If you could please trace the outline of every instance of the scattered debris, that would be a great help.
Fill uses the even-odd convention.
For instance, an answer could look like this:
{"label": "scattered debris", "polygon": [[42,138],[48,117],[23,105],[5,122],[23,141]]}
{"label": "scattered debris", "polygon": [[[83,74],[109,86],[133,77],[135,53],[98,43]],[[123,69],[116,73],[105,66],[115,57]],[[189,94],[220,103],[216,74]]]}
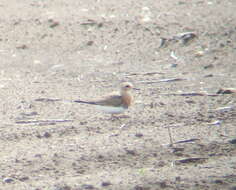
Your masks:
{"label": "scattered debris", "polygon": [[88,18],[87,22],[84,22],[79,25],[81,25],[88,26],[86,25],[93,26],[97,24],[97,22],[95,20],[89,19]]}
{"label": "scattered debris", "polygon": [[209,74],[204,76],[205,78],[212,77],[213,77],[213,74]]}
{"label": "scattered debris", "polygon": [[151,102],[150,104],[150,108],[152,108],[152,109],[156,107],[157,105],[157,103]]}
{"label": "scattered debris", "polygon": [[138,154],[136,152],[135,150],[131,150],[125,149],[126,153],[134,156]]}
{"label": "scattered debris", "polygon": [[161,37],[160,41],[160,45],[159,48],[160,48],[164,46],[166,47],[166,42],[168,42],[168,39],[166,38]]}
{"label": "scattered debris", "polygon": [[180,152],[184,151],[184,148],[182,147],[174,147],[172,148],[173,152],[173,153]]}
{"label": "scattered debris", "polygon": [[203,67],[205,69],[213,68],[215,66],[213,64],[209,64]]}
{"label": "scattered debris", "polygon": [[60,120],[29,120],[21,121],[23,120],[14,122],[17,124],[32,124],[47,123],[60,123],[67,122],[71,122],[74,120],[68,120],[60,119],[62,120],[58,119]]}
{"label": "scattered debris", "polygon": [[205,52],[202,50],[200,50],[195,53],[195,57],[202,57],[203,56]]}
{"label": "scattered debris", "polygon": [[176,63],[172,63],[171,66],[173,68],[177,67],[179,65]]}
{"label": "scattered debris", "polygon": [[61,101],[61,99],[57,99],[43,98],[37,98],[39,99],[35,99],[35,101],[46,102],[50,102]]}
{"label": "scattered debris", "polygon": [[143,22],[147,22],[151,21],[152,14],[149,7],[142,7],[140,18],[141,21]]}
{"label": "scattered debris", "polygon": [[94,43],[95,42],[91,40],[86,43],[88,47],[89,46],[92,46]]}
{"label": "scattered debris", "polygon": [[127,124],[122,124],[120,127],[120,129],[123,129],[126,125]]}
{"label": "scattered debris", "polygon": [[157,165],[159,167],[163,167],[168,164],[164,161],[162,160],[158,162]]}
{"label": "scattered debris", "polygon": [[43,137],[47,138],[51,137],[51,134],[49,132],[45,132],[43,135]]}
{"label": "scattered debris", "polygon": [[197,103],[196,102],[192,100],[186,100],[186,103],[193,104]]}
{"label": "scattered debris", "polygon": [[219,179],[212,181],[217,184],[221,184],[221,185],[225,183],[225,182]]}
{"label": "scattered debris", "polygon": [[26,177],[22,177],[18,179],[23,182],[24,181],[30,180],[29,179],[29,177],[25,176]]}
{"label": "scattered debris", "polygon": [[40,64],[42,62],[39,60],[34,60],[33,63],[36,64]]}
{"label": "scattered debris", "polygon": [[93,185],[84,184],[83,186],[82,184],[82,188],[88,190],[86,189],[90,190],[95,189]]}
{"label": "scattered debris", "polygon": [[5,183],[10,183],[14,181],[12,178],[4,178],[3,181]]}
{"label": "scattered debris", "polygon": [[204,92],[200,93],[202,92],[198,93],[200,92],[188,92],[184,93],[174,93],[160,94],[163,95],[167,95],[182,96],[220,96],[217,94],[209,94]]}
{"label": "scattered debris", "polygon": [[184,140],[175,142],[174,144],[185,143],[198,141],[201,139],[195,138],[192,139]]}
{"label": "scattered debris", "polygon": [[[54,189],[55,190],[72,190],[72,188],[70,186],[66,185],[61,185],[63,186],[59,185],[56,185]],[[41,190],[39,189],[34,189],[37,190]]]}
{"label": "scattered debris", "polygon": [[136,185],[134,188],[134,190],[144,190],[149,189],[151,188],[147,188],[139,185]]}
{"label": "scattered debris", "polygon": [[234,110],[234,106],[229,106],[225,107],[220,107],[216,109],[216,111],[225,112],[229,111]]}
{"label": "scattered debris", "polygon": [[117,61],[119,62],[113,62],[112,65],[116,65],[121,66],[119,65],[124,65],[125,63],[121,61]]}
{"label": "scattered debris", "polygon": [[149,75],[156,75],[157,74],[162,75],[166,73],[156,72],[145,72],[143,73],[129,73],[126,75],[132,76],[133,75],[137,76],[135,75],[143,75],[143,76],[147,75],[151,76]]}
{"label": "scattered debris", "polygon": [[102,182],[101,186],[105,187],[108,186],[112,185],[112,183],[108,182]]}
{"label": "scattered debris", "polygon": [[232,88],[222,88],[218,90],[217,93],[218,94],[236,94],[236,89]]}
{"label": "scattered debris", "polygon": [[183,45],[187,45],[188,44],[192,41],[197,37],[197,34],[193,32],[184,32],[186,33],[181,33],[174,36],[170,38],[166,38],[162,37],[160,38],[160,42],[161,40],[159,48],[166,47],[168,42],[177,42],[181,41]]}
{"label": "scattered debris", "polygon": [[173,147],[173,141],[171,131],[169,126],[167,126],[168,132],[170,143],[170,147]]}
{"label": "scattered debris", "polygon": [[25,116],[33,116],[38,115],[38,113],[34,111],[35,112],[25,113],[20,113],[20,115]]}
{"label": "scattered debris", "polygon": [[163,182],[159,182],[160,188],[163,189],[168,187],[167,182],[165,181],[161,181]]}
{"label": "scattered debris", "polygon": [[50,23],[49,27],[52,28],[54,28],[58,26],[59,24],[59,22],[57,21],[52,20],[54,19],[49,19],[48,22]]}
{"label": "scattered debris", "polygon": [[96,27],[101,28],[103,25],[103,23],[100,23],[92,19],[88,19],[87,22],[84,22],[79,25],[86,26],[98,26]]}
{"label": "scattered debris", "polygon": [[184,45],[188,43],[193,40],[193,39],[197,37],[196,33],[192,32],[187,32],[178,34],[172,38],[176,40],[181,40]]}
{"label": "scattered debris", "polygon": [[196,163],[202,163],[208,159],[209,158],[200,157],[197,157],[193,158],[189,158],[178,160],[175,161],[176,166],[177,165],[181,164]]}
{"label": "scattered debris", "polygon": [[169,79],[163,79],[158,81],[161,82],[173,82],[186,80],[188,79],[178,78],[171,78]]}
{"label": "scattered debris", "polygon": [[173,82],[186,80],[188,79],[178,78],[171,78],[167,79],[163,79],[156,81],[140,81],[140,83],[153,84],[154,83],[169,82]]}
{"label": "scattered debris", "polygon": [[178,66],[177,62],[179,58],[175,55],[174,50],[173,52],[172,50],[170,55],[176,62],[171,64],[171,68],[172,67],[174,68]]}
{"label": "scattered debris", "polygon": [[143,137],[143,134],[141,133],[137,133],[136,132],[135,137],[139,137],[139,138]]}
{"label": "scattered debris", "polygon": [[80,121],[80,125],[84,125],[88,123],[87,121]]}
{"label": "scattered debris", "polygon": [[63,64],[56,64],[52,66],[51,65],[50,70],[54,70],[62,68],[66,65]]}
{"label": "scattered debris", "polygon": [[236,144],[236,138],[228,141],[230,142],[228,143],[235,144]]}
{"label": "scattered debris", "polygon": [[172,50],[170,55],[173,59],[177,60],[179,58],[175,55],[174,50],[173,52]]}
{"label": "scattered debris", "polygon": [[20,45],[15,48],[17,49],[28,49],[28,46],[24,44],[22,45]]}
{"label": "scattered debris", "polygon": [[212,125],[219,125],[223,122],[220,120],[216,120],[218,121],[215,121],[211,123],[208,124]]}

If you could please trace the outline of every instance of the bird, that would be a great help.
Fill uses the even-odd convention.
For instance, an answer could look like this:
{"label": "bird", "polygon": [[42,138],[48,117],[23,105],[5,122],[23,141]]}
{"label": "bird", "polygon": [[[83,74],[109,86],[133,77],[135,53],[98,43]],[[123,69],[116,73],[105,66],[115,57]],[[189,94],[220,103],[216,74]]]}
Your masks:
{"label": "bird", "polygon": [[109,94],[102,97],[96,100],[92,101],[75,100],[74,102],[78,103],[94,105],[100,110],[106,113],[113,114],[118,114],[122,113],[128,109],[131,105],[133,101],[133,97],[131,93],[131,90],[137,88],[134,88],[132,83],[128,82],[123,82],[122,84],[121,82],[120,90]]}

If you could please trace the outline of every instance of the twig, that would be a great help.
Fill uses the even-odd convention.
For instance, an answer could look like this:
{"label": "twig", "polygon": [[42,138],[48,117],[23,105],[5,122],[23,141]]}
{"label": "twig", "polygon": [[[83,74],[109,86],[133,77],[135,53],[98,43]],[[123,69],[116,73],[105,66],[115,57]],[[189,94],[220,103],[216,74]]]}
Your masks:
{"label": "twig", "polygon": [[218,126],[222,124],[222,120],[217,120],[211,123],[207,123],[210,125],[218,125]]}
{"label": "twig", "polygon": [[164,46],[168,40],[168,39],[161,37],[160,41],[161,40],[159,47],[160,48]]}
{"label": "twig", "polygon": [[236,94],[236,89],[232,88],[222,88],[218,90],[217,94]]}
{"label": "twig", "polygon": [[184,93],[174,93],[160,94],[161,95],[166,95],[181,96],[221,96],[218,94],[211,94],[196,92],[188,92]]}
{"label": "twig", "polygon": [[161,41],[161,43],[159,47],[160,48],[166,45],[168,41],[169,42],[172,42],[170,41],[176,42],[181,41],[184,45],[191,41],[198,36],[197,35],[197,34],[193,32],[184,32],[186,33],[181,33],[174,36],[170,38],[163,38],[162,36]]}
{"label": "twig", "polygon": [[197,157],[195,158],[189,158],[178,160],[175,161],[175,164],[179,164],[194,163],[201,163],[208,159],[208,158],[201,157]]}
{"label": "twig", "polygon": [[225,107],[220,107],[216,109],[216,111],[225,112],[229,111],[234,110],[234,106],[229,106]]}
{"label": "twig", "polygon": [[145,72],[143,73],[127,73],[126,75],[132,76],[133,75],[145,75],[143,76],[148,75],[154,75],[158,74],[162,75],[166,73],[156,72]]}
{"label": "twig", "polygon": [[194,138],[192,139],[184,140],[175,142],[174,144],[184,143],[197,141],[201,139]]}
{"label": "twig", "polygon": [[186,80],[188,79],[178,78],[172,78],[168,79],[163,79],[156,81],[140,81],[139,83],[153,84],[154,83],[169,82],[173,82]]}
{"label": "twig", "polygon": [[123,129],[126,125],[127,124],[122,124],[120,127],[120,129]]}
{"label": "twig", "polygon": [[61,99],[57,99],[43,98],[37,98],[39,99],[35,99],[35,101],[46,102],[50,102],[61,101]]}
{"label": "twig", "polygon": [[170,57],[171,56],[174,60],[178,60],[178,58],[175,54],[174,51],[171,51]]}
{"label": "twig", "polygon": [[173,147],[173,141],[171,131],[169,126],[167,126],[169,136],[170,142],[170,147]]}
{"label": "twig", "polygon": [[71,122],[74,120],[66,120],[60,119],[62,120],[59,119],[57,120],[33,120],[21,121],[17,121],[14,123],[21,124],[26,124],[41,123],[60,123],[67,122]]}
{"label": "twig", "polygon": [[163,79],[158,81],[161,82],[170,82],[181,81],[186,80],[188,79],[178,78],[171,78],[169,79]]}

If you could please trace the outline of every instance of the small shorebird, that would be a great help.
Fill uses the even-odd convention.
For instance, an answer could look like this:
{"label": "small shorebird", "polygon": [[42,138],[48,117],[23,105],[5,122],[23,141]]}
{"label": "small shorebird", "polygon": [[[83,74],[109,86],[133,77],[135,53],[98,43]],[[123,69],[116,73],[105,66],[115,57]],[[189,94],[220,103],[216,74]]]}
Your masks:
{"label": "small shorebird", "polygon": [[116,92],[114,92],[97,100],[93,101],[87,101],[77,100],[73,102],[88,104],[94,105],[100,110],[104,111],[105,113],[116,114],[122,113],[129,108],[133,100],[133,97],[130,92],[132,88],[135,89],[131,83],[129,82],[125,82],[121,84],[121,86],[120,91]]}

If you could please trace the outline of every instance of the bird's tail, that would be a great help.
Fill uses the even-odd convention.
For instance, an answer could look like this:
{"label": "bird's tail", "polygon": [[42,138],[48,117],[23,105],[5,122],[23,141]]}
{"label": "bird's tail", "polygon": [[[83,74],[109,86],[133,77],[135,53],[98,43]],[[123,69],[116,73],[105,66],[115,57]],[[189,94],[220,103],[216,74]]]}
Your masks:
{"label": "bird's tail", "polygon": [[80,103],[89,104],[96,105],[96,103],[95,102],[85,101],[80,100],[76,100],[73,102]]}

